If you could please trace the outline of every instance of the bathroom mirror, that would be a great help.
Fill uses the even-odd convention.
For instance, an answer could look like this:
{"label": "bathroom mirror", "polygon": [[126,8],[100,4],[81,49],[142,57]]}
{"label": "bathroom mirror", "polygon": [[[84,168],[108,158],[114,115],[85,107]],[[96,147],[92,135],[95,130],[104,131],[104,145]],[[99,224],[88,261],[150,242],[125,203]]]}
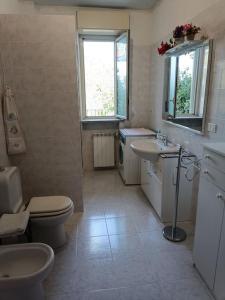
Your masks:
{"label": "bathroom mirror", "polygon": [[212,48],[212,40],[208,40],[206,41],[195,41],[187,42],[172,49],[167,52],[167,56],[165,62],[165,88],[164,97],[163,120],[175,125],[188,128],[198,133],[202,133],[204,130],[205,117],[208,93]]}

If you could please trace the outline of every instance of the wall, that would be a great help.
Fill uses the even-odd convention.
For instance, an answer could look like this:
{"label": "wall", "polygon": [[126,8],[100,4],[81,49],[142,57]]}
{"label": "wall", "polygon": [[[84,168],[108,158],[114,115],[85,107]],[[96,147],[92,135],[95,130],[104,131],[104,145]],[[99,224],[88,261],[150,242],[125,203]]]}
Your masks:
{"label": "wall", "polygon": [[[130,92],[129,121],[120,124],[121,127],[144,127],[148,126],[150,109],[149,105],[150,91],[149,85],[150,75],[150,54],[149,47],[151,43],[151,15],[150,11],[137,11],[133,10],[129,11],[130,15],[130,31],[131,35],[130,56]],[[0,3],[0,13],[23,14],[42,14],[75,15],[77,10],[84,9],[82,8],[59,6],[40,6],[34,5],[32,1],[22,0],[2,0]],[[97,125],[82,131],[83,147],[82,146],[84,170],[93,170],[93,159],[92,136],[93,133],[100,130],[103,131],[105,130],[111,132],[117,131],[118,127],[111,124],[105,124],[104,127]],[[98,9],[100,12],[104,13],[112,10]],[[87,8],[85,10],[92,10]],[[118,10],[113,10],[114,11],[120,11]]]}
{"label": "wall", "polygon": [[[207,107],[207,115],[206,124],[209,122],[215,122],[218,126],[217,133],[208,133],[206,130],[206,135],[202,136],[192,133],[189,131],[166,124],[162,122],[163,88],[164,64],[164,58],[159,56],[157,53],[157,47],[161,38],[159,35],[159,41],[151,46],[151,98],[150,96],[151,106],[150,121],[149,126],[155,129],[160,127],[164,133],[168,134],[169,139],[173,139],[178,143],[183,144],[185,143],[189,149],[199,156],[202,154],[202,143],[212,141],[225,141],[225,95],[224,91],[225,85],[223,76],[225,71],[225,57],[224,53],[225,41],[225,5],[224,1],[216,1],[218,2],[189,20],[201,26],[209,35],[209,37],[214,39],[214,54],[212,66],[210,89],[209,97]],[[173,12],[168,11],[168,15]]]}
{"label": "wall", "polygon": [[[150,75],[150,51],[149,51],[151,40],[151,35],[149,31],[151,18],[150,17],[150,12],[146,11],[130,11],[130,52],[129,79],[130,83],[129,94],[129,120],[119,124],[121,125],[109,123],[102,125],[99,124],[90,126],[82,131],[83,149],[83,154],[84,170],[89,171],[93,169],[93,154],[92,135],[96,132],[118,132],[119,127],[147,127],[149,122],[149,117],[150,109],[149,105],[150,91],[149,85]],[[118,139],[116,139],[116,149],[118,149]]]}
{"label": "wall", "polygon": [[71,16],[40,16],[0,15],[0,47],[3,60],[6,82],[14,91],[21,121],[21,125],[24,131],[27,145],[27,153],[10,157],[12,164],[18,166],[21,170],[25,201],[32,196],[53,195],[69,195],[74,202],[76,210],[82,210],[82,177],[81,154],[81,141],[78,100],[76,80],[75,49],[75,18]]}
{"label": "wall", "polygon": [[[151,66],[150,87],[151,93],[149,103],[151,107],[149,118],[149,126],[154,129],[160,129],[164,134],[168,135],[169,140],[172,140],[177,143],[185,145],[186,149],[194,153],[200,158],[202,158],[202,143],[211,142],[225,141],[225,54],[224,50],[225,46],[225,5],[224,1],[204,1],[204,6],[201,0],[197,2],[191,1],[188,2],[188,7],[185,6],[186,1],[169,1],[165,0],[153,11],[152,20],[152,26],[154,29],[151,48],[150,46],[151,56]],[[172,29],[178,24],[188,21],[203,27],[203,32],[207,32],[210,38],[214,38],[214,46],[210,88],[207,107],[206,126],[209,121],[217,124],[218,128],[217,133],[207,133],[207,127],[204,136],[192,133],[190,131],[166,124],[162,120],[162,114],[164,71],[164,58],[159,56],[157,52],[157,48],[162,39],[170,38]],[[198,190],[198,177],[194,183],[193,201],[194,207],[197,202]],[[185,9],[180,9],[176,10],[177,6],[179,8],[185,7]],[[170,7],[169,2],[173,4]],[[200,8],[203,11],[199,12]],[[207,5],[208,8],[204,9]]]}
{"label": "wall", "polygon": [[183,0],[160,0],[154,8],[152,12],[152,24],[153,30],[151,39],[153,44],[154,43],[168,35],[175,27],[175,26],[186,22],[187,21],[192,19],[197,16],[205,10],[222,0],[191,0],[187,1]]}
{"label": "wall", "polygon": [[[207,114],[206,123],[211,122],[216,123],[218,127],[217,133],[209,133],[206,131],[204,136],[197,135],[189,131],[166,124],[162,122],[162,110],[163,88],[164,64],[164,58],[159,56],[157,53],[157,47],[163,36],[158,36],[158,42],[153,44],[151,47],[151,75],[150,86],[151,92],[150,101],[151,109],[149,126],[155,129],[160,127],[164,133],[168,134],[169,139],[175,139],[175,142],[186,145],[188,149],[192,151],[200,157],[202,154],[202,143],[213,141],[225,141],[225,59],[225,55],[224,51],[225,45],[225,5],[224,1],[215,1],[217,2],[200,13],[191,18],[187,21],[191,21],[202,27],[204,31],[208,33],[209,37],[214,39],[214,49],[209,97],[207,107]],[[176,14],[168,10],[168,14],[171,14],[170,18],[174,18],[176,23],[177,12]],[[170,26],[170,19],[167,19],[163,27]],[[181,21],[179,15],[178,17],[179,21]],[[165,1],[166,4],[169,1]],[[180,1],[184,4],[184,1]],[[166,32],[166,29],[163,34]]]}
{"label": "wall", "polygon": [[[151,40],[151,35],[149,31],[151,18],[150,17],[150,12],[136,11],[130,11],[130,61],[129,78],[130,82],[129,105],[129,120],[125,122],[121,122],[119,126],[115,123],[95,124],[87,126],[83,126],[84,130],[82,132],[84,171],[89,171],[93,169],[93,150],[92,135],[97,132],[105,132],[118,133],[118,127],[147,127],[149,122],[149,117],[150,109],[149,105],[150,91],[149,85],[150,75],[150,51],[149,51]],[[116,149],[118,149],[118,139],[116,139]]]}

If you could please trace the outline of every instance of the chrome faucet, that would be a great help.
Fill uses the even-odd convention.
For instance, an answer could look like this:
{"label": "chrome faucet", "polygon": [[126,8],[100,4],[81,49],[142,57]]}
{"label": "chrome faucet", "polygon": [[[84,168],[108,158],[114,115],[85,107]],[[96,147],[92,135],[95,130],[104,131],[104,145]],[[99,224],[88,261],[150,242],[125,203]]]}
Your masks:
{"label": "chrome faucet", "polygon": [[164,135],[160,133],[157,133],[157,139],[159,139],[164,145],[165,146],[169,145],[168,144],[168,139],[167,135]]}
{"label": "chrome faucet", "polygon": [[163,134],[162,139],[164,146],[167,146],[168,144],[168,138],[165,134],[164,136]]}

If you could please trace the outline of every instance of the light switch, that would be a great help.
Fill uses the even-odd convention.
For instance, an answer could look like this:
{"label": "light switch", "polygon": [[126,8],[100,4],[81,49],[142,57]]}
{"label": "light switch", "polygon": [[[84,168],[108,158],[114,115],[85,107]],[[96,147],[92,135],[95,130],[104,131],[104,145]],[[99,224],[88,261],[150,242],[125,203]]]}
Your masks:
{"label": "light switch", "polygon": [[208,123],[208,132],[216,133],[217,129],[217,124],[212,123]]}

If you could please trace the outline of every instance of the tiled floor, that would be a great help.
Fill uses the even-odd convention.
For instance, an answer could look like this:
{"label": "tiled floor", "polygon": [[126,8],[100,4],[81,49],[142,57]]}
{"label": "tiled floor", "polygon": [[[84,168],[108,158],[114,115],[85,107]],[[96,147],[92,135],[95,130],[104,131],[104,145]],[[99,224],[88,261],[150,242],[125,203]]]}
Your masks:
{"label": "tiled floor", "polygon": [[84,200],[85,210],[83,214],[76,214],[68,221],[67,228],[70,237],[68,245],[56,253],[54,269],[45,284],[47,299],[68,300],[125,300],[211,300],[209,293],[193,267],[191,250],[193,241],[192,234],[193,230],[191,224],[182,224],[188,232],[188,239],[180,244],[175,244],[165,240],[162,236],[162,230],[163,224],[160,223],[150,205],[146,199],[139,186],[124,186],[117,171],[98,171],[86,175],[84,181]]}

